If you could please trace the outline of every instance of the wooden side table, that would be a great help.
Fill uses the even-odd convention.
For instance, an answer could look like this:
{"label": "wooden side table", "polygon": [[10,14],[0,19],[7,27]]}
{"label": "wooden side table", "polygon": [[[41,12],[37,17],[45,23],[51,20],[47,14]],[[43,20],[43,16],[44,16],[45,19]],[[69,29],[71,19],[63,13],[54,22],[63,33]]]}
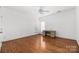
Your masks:
{"label": "wooden side table", "polygon": [[56,36],[56,31],[46,30],[43,31],[43,36],[49,36],[55,38]]}

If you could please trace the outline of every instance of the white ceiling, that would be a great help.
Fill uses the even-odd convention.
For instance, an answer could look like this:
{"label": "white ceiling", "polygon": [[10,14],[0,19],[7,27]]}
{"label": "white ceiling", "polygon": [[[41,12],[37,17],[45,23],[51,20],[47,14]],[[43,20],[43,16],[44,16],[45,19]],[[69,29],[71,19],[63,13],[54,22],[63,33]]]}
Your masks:
{"label": "white ceiling", "polygon": [[[18,12],[28,13],[28,11],[32,12],[33,9],[36,13],[36,11],[39,13],[38,11],[40,7],[38,6],[8,6],[4,7]],[[44,9],[49,10],[50,10],[50,12],[54,13],[60,10],[60,11],[72,8],[74,8],[74,6],[44,6]]]}

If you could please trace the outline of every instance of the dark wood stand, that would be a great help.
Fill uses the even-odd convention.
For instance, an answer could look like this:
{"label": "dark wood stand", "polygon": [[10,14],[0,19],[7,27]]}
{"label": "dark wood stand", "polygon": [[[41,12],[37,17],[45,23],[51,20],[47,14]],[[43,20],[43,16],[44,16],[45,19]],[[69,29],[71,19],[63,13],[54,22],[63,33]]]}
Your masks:
{"label": "dark wood stand", "polygon": [[43,36],[49,36],[55,38],[56,36],[56,31],[46,30],[43,31]]}

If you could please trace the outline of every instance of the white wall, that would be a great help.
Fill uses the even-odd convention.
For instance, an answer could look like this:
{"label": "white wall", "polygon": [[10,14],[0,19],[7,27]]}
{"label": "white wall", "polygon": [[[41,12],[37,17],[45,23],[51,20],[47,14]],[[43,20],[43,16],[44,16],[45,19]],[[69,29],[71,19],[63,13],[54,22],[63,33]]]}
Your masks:
{"label": "white wall", "polygon": [[3,28],[4,34],[3,32],[4,37],[5,38],[1,40],[3,41],[10,40],[18,38],[27,36],[37,34],[38,32],[36,26],[37,18],[38,18],[36,14],[33,12],[36,10],[32,8],[34,7],[28,7],[30,8],[26,7],[26,9],[29,9],[25,11],[28,11],[26,13],[22,13],[18,11],[15,10],[17,9],[10,9],[6,7],[3,7]]}
{"label": "white wall", "polygon": [[[2,10],[0,6],[0,32],[2,32]],[[0,48],[2,43],[1,42],[3,39],[3,33],[0,33]]]}
{"label": "white wall", "polygon": [[77,18],[76,23],[76,39],[78,42],[79,45],[79,6],[77,6],[76,9]]}
{"label": "white wall", "polygon": [[[50,29],[58,31],[57,32],[57,36],[68,38],[70,38],[74,39],[75,37],[74,38],[75,32],[75,9],[73,9],[61,12],[57,14],[52,15],[54,14],[51,15],[51,16],[44,17],[40,19],[39,17],[41,16],[45,16],[43,15],[39,15],[38,9],[40,8],[36,7],[23,7],[22,5],[22,8],[17,7],[16,8],[14,7],[10,8],[12,7],[3,7],[1,12],[3,12],[1,16],[3,16],[3,31],[4,31],[3,35],[3,39],[1,40],[0,41],[3,41],[10,40],[18,38],[27,36],[36,34],[41,32],[40,25],[40,21],[39,20],[47,22],[46,23],[46,29]],[[16,9],[18,8],[18,10]]]}
{"label": "white wall", "polygon": [[46,23],[46,30],[56,30],[57,32],[57,36],[66,38],[75,39],[76,28],[75,30],[76,25],[74,24],[76,24],[75,21],[76,20],[75,13],[75,9],[73,8],[74,9],[69,9],[61,12],[59,13],[48,15],[50,16],[42,17],[41,16],[40,21],[45,21]]}

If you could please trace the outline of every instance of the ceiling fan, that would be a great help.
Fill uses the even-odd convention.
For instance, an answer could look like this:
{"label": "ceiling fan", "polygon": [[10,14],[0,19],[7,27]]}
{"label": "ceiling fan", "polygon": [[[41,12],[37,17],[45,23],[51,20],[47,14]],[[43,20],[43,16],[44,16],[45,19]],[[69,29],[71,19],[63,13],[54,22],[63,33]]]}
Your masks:
{"label": "ceiling fan", "polygon": [[47,6],[40,6],[39,11],[40,14],[48,13],[50,11],[45,8]]}

